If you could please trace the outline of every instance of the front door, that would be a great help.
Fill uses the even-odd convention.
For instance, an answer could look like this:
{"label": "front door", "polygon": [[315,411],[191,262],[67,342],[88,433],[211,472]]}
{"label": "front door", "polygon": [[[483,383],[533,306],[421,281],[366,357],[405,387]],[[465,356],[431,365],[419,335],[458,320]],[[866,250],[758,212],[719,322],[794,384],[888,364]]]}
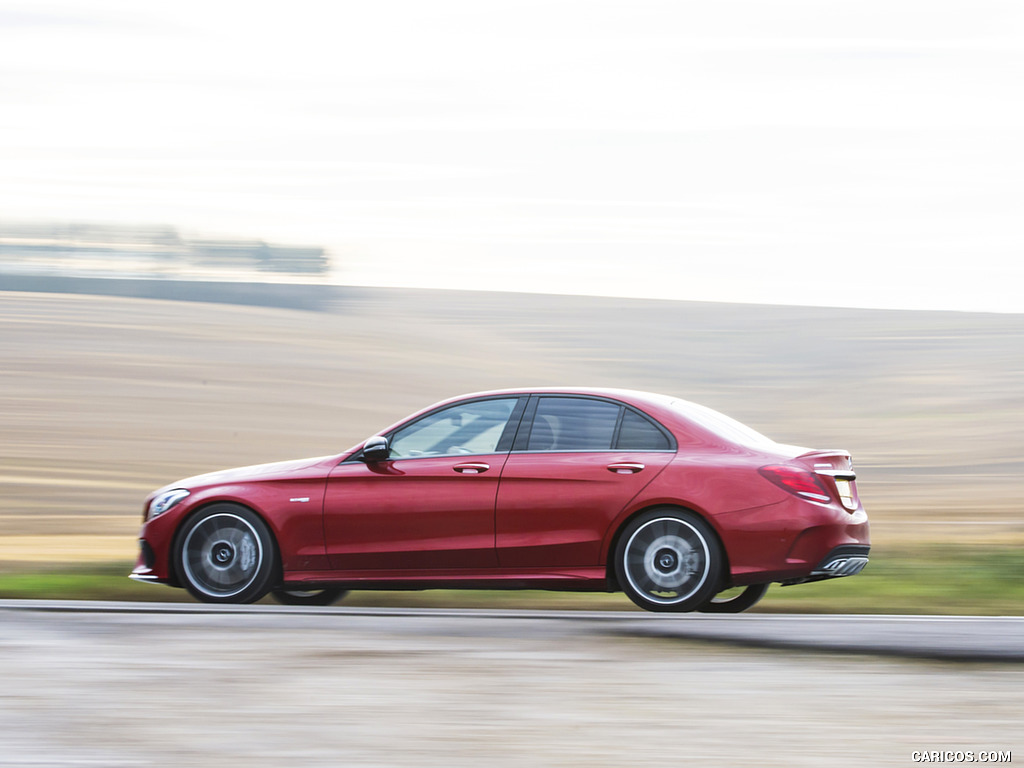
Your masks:
{"label": "front door", "polygon": [[325,502],[325,538],[331,567],[341,571],[403,571],[484,569],[496,567],[494,515],[498,485],[521,409],[516,407],[522,398],[509,397],[466,401],[439,409],[398,428],[390,437],[391,455],[387,461],[369,463],[358,461],[341,463],[329,476]]}

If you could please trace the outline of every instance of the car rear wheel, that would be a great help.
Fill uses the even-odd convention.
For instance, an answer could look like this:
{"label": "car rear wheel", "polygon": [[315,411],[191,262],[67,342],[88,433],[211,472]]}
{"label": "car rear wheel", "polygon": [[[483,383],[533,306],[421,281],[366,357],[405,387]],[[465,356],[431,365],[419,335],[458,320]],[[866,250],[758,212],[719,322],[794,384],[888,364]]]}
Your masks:
{"label": "car rear wheel", "polygon": [[271,533],[260,517],[250,510],[233,504],[215,504],[203,509],[188,521],[179,534],[175,557],[175,568],[185,588],[200,601],[214,603],[251,603],[263,597],[268,591],[274,572],[275,550]]}
{"label": "car rear wheel", "polygon": [[324,588],[307,590],[295,589],[280,589],[271,591],[272,597],[278,602],[285,605],[306,606],[325,606],[333,604],[348,594],[348,590],[337,588]]}
{"label": "car rear wheel", "polygon": [[719,580],[723,559],[717,537],[709,525],[695,513],[673,508],[649,510],[631,521],[623,531],[616,548],[616,560],[618,581],[623,590],[638,606],[651,611],[678,612],[692,611],[712,598]]}
{"label": "car rear wheel", "polygon": [[725,590],[715,595],[707,602],[696,609],[700,612],[709,613],[740,613],[752,607],[765,595],[769,588],[769,584],[759,584]]}

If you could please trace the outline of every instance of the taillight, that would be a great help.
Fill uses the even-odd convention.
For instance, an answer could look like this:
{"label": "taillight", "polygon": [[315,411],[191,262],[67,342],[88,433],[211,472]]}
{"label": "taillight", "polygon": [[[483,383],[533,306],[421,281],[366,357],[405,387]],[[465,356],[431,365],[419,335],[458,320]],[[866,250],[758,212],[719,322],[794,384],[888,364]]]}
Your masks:
{"label": "taillight", "polygon": [[830,498],[828,492],[817,476],[812,472],[796,467],[784,465],[770,465],[759,468],[760,474],[781,488],[802,498],[818,502],[829,502]]}

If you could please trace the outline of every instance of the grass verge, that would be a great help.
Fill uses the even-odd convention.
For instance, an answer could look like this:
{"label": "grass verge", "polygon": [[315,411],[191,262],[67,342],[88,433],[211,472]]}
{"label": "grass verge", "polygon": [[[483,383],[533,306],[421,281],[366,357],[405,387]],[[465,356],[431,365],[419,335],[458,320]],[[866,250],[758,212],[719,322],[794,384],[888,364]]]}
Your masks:
{"label": "grass verge", "polygon": [[[754,612],[1018,615],[1024,613],[1024,551],[1018,548],[989,548],[937,545],[873,552],[870,565],[858,576],[789,587],[774,586]],[[131,563],[84,564],[57,570],[23,570],[0,573],[0,599],[71,599],[145,601],[192,601],[184,590],[133,582],[127,578]],[[636,609],[623,594],[522,591],[490,591],[432,590],[428,591],[353,592],[343,602],[350,606],[399,606],[599,610]]]}

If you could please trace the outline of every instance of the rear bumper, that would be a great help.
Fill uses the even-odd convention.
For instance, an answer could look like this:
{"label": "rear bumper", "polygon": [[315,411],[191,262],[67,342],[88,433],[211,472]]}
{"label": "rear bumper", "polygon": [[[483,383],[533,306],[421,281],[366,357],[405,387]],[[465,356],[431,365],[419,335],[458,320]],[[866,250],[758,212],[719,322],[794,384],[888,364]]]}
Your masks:
{"label": "rear bumper", "polygon": [[845,509],[839,503],[819,504],[792,497],[770,505],[721,515],[714,519],[729,557],[731,582],[735,586],[773,582],[793,584],[852,574],[857,563],[852,564],[849,572],[833,562],[832,558],[845,552],[866,557],[870,547],[869,519],[862,507],[852,510]]}
{"label": "rear bumper", "polygon": [[812,571],[808,577],[784,581],[782,585],[789,585],[806,583],[828,579],[855,575],[861,572],[868,563],[870,547],[866,545],[843,545],[833,548]]}

